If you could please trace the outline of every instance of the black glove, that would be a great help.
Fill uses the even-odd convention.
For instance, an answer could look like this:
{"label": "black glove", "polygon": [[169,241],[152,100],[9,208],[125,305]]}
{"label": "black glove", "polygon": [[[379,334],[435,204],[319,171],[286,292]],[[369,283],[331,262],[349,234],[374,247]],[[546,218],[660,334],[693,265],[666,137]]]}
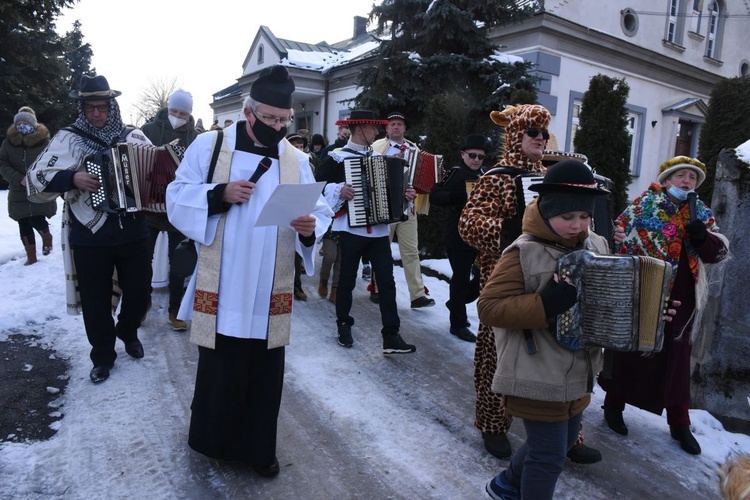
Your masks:
{"label": "black glove", "polygon": [[705,224],[700,220],[694,220],[687,224],[686,229],[691,243],[696,247],[700,246],[706,241],[707,237],[707,229]]}
{"label": "black glove", "polygon": [[576,287],[564,281],[556,282],[553,278],[540,294],[543,304],[546,316],[548,318],[556,316],[570,309],[577,301],[577,292]]}

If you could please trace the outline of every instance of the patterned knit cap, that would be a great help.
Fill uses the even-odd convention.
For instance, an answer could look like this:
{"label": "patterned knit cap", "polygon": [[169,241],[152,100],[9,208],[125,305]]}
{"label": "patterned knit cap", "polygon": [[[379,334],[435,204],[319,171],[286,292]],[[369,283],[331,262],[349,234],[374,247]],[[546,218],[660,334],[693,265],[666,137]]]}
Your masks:
{"label": "patterned knit cap", "polygon": [[706,168],[704,164],[697,159],[685,156],[677,156],[662,163],[659,169],[658,181],[662,184],[676,171],[682,169],[687,168],[695,171],[698,177],[697,180],[696,188],[700,186],[704,181],[706,177]]}

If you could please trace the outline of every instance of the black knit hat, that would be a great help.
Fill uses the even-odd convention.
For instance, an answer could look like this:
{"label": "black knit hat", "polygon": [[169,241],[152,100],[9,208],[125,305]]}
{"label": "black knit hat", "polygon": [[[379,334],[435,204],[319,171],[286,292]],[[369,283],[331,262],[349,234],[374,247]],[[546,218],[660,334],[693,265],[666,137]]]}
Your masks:
{"label": "black knit hat", "polygon": [[295,83],[284,66],[278,65],[273,66],[262,70],[257,80],[252,84],[250,92],[250,97],[257,102],[270,106],[283,109],[292,109],[292,95],[295,90]]}
{"label": "black knit hat", "polygon": [[529,189],[540,193],[538,204],[542,216],[546,219],[569,212],[581,211],[593,214],[595,202],[597,196],[608,194],[607,190],[599,188],[591,170],[581,162],[573,160],[564,160],[550,167],[545,175],[542,183],[531,185]]}
{"label": "black knit hat", "polygon": [[311,139],[311,146],[319,145],[324,146],[326,145],[325,141],[322,135],[320,134],[313,134],[312,138]]}
{"label": "black knit hat", "polygon": [[461,151],[469,149],[480,149],[486,152],[488,151],[488,146],[486,138],[484,136],[476,134],[472,134],[465,137],[464,145],[461,147]]}
{"label": "black knit hat", "polygon": [[104,76],[96,76],[90,77],[82,74],[79,85],[79,89],[70,92],[68,96],[74,99],[83,101],[92,100],[106,100],[113,99],[122,94],[119,91],[111,90],[107,80]]}

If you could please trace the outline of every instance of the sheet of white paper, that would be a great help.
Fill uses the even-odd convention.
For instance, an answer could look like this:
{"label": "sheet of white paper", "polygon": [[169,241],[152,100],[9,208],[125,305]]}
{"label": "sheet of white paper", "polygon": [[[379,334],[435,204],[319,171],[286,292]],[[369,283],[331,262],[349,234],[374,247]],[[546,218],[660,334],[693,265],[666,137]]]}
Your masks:
{"label": "sheet of white paper", "polygon": [[311,214],[319,198],[326,183],[322,182],[302,184],[280,184],[276,188],[258,216],[255,226],[279,226],[286,227],[290,225],[291,221],[300,216]]}

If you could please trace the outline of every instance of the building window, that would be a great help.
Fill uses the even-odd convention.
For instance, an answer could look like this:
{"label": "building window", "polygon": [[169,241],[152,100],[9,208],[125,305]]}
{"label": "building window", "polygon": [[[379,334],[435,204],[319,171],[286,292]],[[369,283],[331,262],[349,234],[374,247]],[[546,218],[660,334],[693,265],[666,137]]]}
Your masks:
{"label": "building window", "polygon": [[691,31],[695,33],[700,33],[701,29],[701,24],[702,8],[703,0],[693,0],[692,14],[691,27]]}
{"label": "building window", "polygon": [[259,45],[257,55],[257,64],[263,64],[264,60],[264,47],[263,45]]}
{"label": "building window", "polygon": [[713,1],[710,7],[709,14],[709,26],[707,38],[707,45],[706,56],[714,59],[718,59],[718,46],[717,48],[720,16],[720,7],[718,1]]}
{"label": "building window", "polygon": [[636,11],[631,8],[628,8],[621,11],[621,28],[626,35],[631,37],[636,35],[638,30],[639,23],[638,18]]}
{"label": "building window", "polygon": [[679,0],[670,0],[669,12],[668,13],[667,34],[666,38],[668,42],[677,44],[678,42],[677,38],[678,30],[677,32],[678,16],[678,8]]}
{"label": "building window", "polygon": [[642,121],[642,114],[629,110],[626,125],[630,143],[630,150],[629,159],[630,163],[629,168],[630,172],[633,177],[638,177],[640,173],[639,159],[640,141],[639,142],[640,134],[639,133]]}

